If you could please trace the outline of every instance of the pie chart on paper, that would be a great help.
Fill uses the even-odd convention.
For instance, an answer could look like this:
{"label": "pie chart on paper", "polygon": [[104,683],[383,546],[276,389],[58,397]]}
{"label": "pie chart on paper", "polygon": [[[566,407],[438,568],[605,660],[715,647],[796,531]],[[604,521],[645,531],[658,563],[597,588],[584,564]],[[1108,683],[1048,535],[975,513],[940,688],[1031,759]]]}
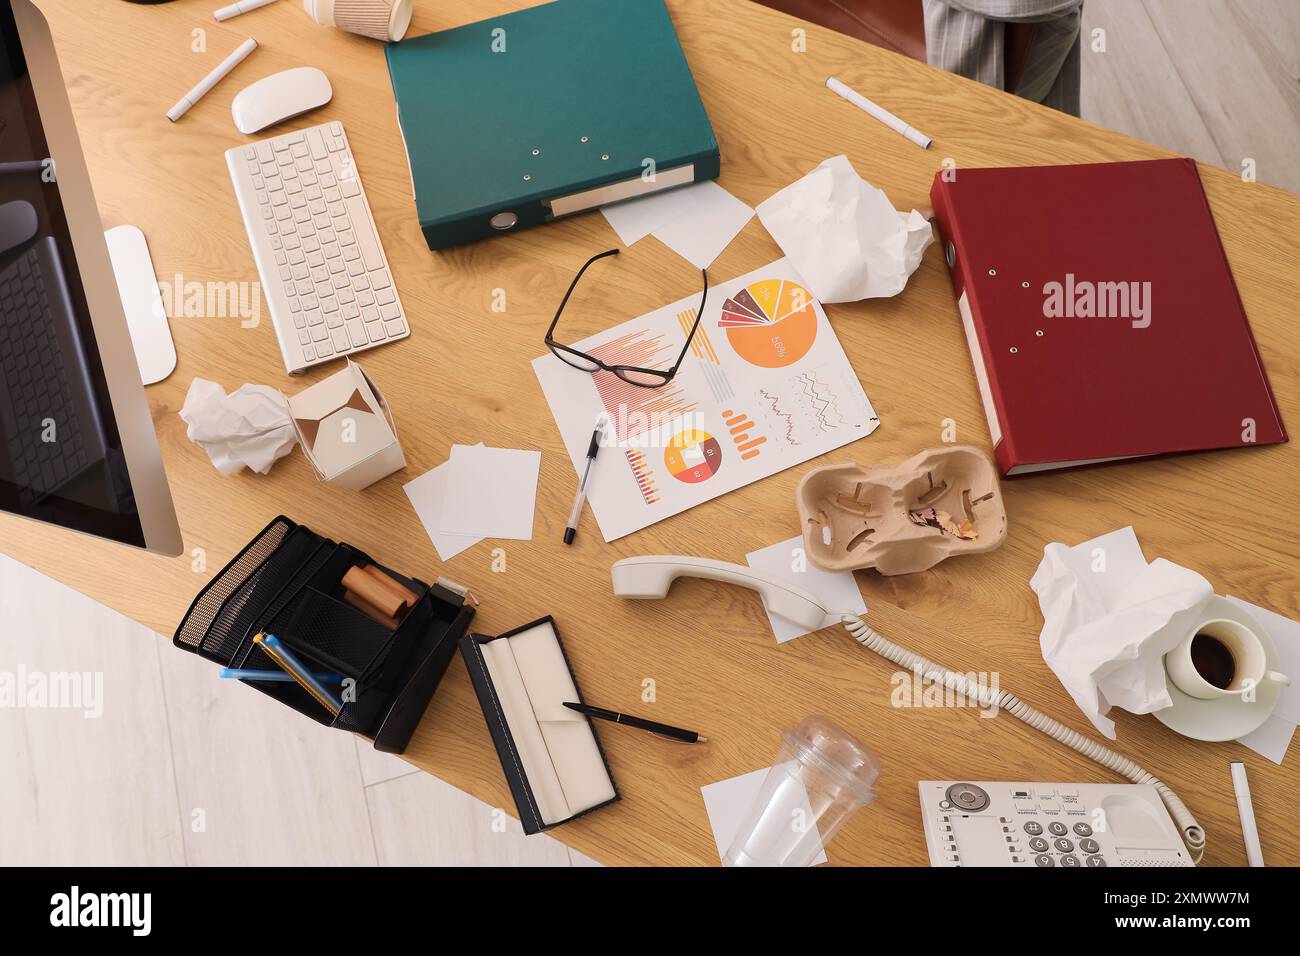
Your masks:
{"label": "pie chart on paper", "polygon": [[721,463],[722,449],[716,438],[701,430],[691,429],[680,433],[671,440],[664,452],[665,466],[675,479],[692,484],[704,482],[717,472]]}
{"label": "pie chart on paper", "polygon": [[817,316],[811,293],[796,283],[788,280],[767,279],[752,283],[724,302],[718,327],[724,329],[729,343],[739,356],[751,364],[763,368],[781,368],[794,364],[806,355],[815,341],[817,330]]}

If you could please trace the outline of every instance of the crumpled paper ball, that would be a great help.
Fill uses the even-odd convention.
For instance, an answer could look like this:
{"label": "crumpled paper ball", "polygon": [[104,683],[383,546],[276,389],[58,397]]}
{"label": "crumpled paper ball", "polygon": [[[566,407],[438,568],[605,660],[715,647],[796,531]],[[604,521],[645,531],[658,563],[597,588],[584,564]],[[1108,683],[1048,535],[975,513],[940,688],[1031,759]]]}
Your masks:
{"label": "crumpled paper ball", "polygon": [[898,212],[883,191],[862,179],[844,154],[826,160],[801,179],[776,193],[757,207],[757,215],[816,298],[825,303],[848,302],[869,298],[893,296],[902,291],[934,237],[931,224],[919,211]]}
{"label": "crumpled paper ball", "polygon": [[260,474],[267,474],[274,462],[290,453],[298,440],[285,395],[267,386],[246,384],[228,395],[219,384],[196,377],[191,385],[179,415],[188,423],[187,437],[204,448],[217,470],[224,475],[231,475],[246,467]]}

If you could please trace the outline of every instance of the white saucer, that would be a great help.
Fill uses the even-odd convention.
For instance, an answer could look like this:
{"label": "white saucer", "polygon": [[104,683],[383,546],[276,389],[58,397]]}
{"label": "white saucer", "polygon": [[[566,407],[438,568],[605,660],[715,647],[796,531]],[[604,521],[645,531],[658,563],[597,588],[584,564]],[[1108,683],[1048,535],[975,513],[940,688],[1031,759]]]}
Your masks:
{"label": "white saucer", "polygon": [[[1255,701],[1245,702],[1239,697],[1205,700],[1188,696],[1169,679],[1166,687],[1173,702],[1171,706],[1152,713],[1158,720],[1175,732],[1194,739],[1210,742],[1234,740],[1255,730],[1265,722],[1275,709],[1282,687],[1270,681],[1259,685]],[[1278,670],[1279,664],[1276,649],[1272,640],[1264,628],[1239,606],[1216,594],[1205,605],[1206,618],[1222,618],[1236,621],[1249,629],[1258,636],[1265,651],[1268,670]]]}

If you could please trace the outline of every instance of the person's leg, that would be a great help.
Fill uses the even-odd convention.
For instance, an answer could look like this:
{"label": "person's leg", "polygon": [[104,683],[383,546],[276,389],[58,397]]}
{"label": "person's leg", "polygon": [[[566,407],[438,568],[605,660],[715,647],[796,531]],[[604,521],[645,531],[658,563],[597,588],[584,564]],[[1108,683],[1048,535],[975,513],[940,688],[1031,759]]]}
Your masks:
{"label": "person's leg", "polygon": [[928,63],[943,69],[1004,89],[1005,22],[1035,23],[1039,25],[1025,70],[1014,93],[1077,116],[1079,112],[1081,7],[1083,0],[924,0]]}

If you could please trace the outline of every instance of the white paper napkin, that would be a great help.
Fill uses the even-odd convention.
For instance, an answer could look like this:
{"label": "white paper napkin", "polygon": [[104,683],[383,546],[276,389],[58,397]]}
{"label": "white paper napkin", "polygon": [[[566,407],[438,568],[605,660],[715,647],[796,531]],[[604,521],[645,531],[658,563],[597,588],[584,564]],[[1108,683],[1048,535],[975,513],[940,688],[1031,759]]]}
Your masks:
{"label": "white paper napkin", "polygon": [[1199,574],[1160,558],[1148,565],[1130,526],[1071,547],[1058,543],[1048,544],[1030,585],[1038,595],[1045,623],[1039,639],[1044,659],[1088,718],[1108,738],[1115,739],[1114,723],[1104,716],[1113,705],[1140,715],[1173,705],[1167,690],[1163,656],[1181,641],[1204,603],[1214,594],[1209,582]]}
{"label": "white paper napkin", "polygon": [[897,211],[884,192],[859,177],[846,156],[838,155],[825,161],[801,179],[778,192],[758,206],[756,213],[813,293],[823,303],[847,302],[876,297],[889,297],[901,292],[934,237],[930,222],[916,210],[906,213]]}

